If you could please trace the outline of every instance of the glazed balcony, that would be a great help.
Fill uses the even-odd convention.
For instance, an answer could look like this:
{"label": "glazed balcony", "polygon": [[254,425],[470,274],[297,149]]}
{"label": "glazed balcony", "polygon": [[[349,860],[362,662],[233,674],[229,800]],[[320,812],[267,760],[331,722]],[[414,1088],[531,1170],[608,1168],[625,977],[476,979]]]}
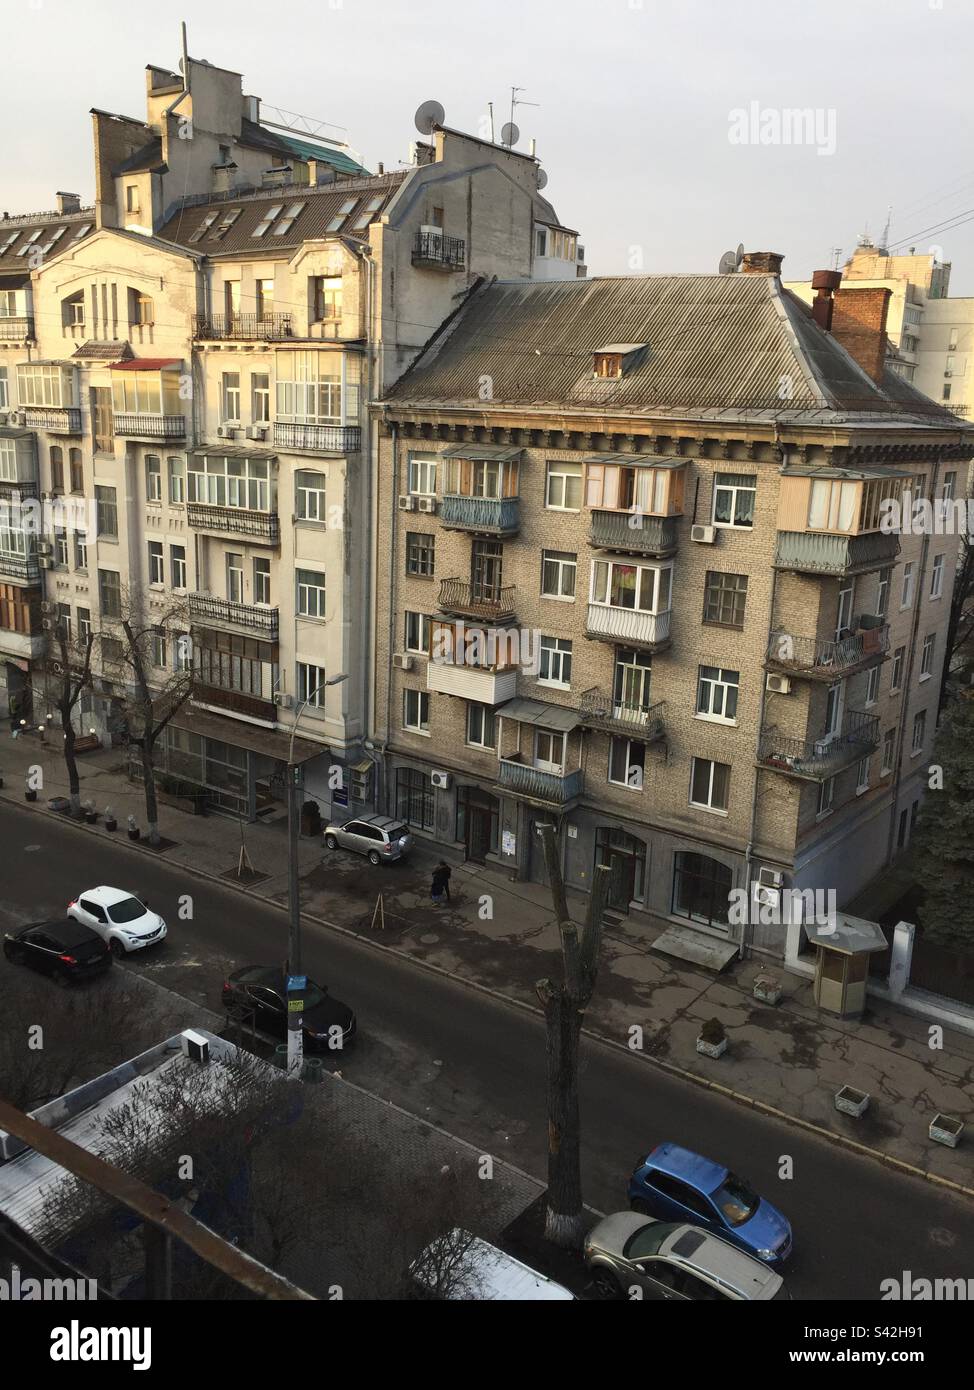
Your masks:
{"label": "glazed balcony", "polygon": [[520,529],[519,498],[515,496],[498,498],[469,496],[457,494],[445,494],[441,499],[438,510],[439,518],[445,529],[470,532],[502,538],[516,535]]}
{"label": "glazed balcony", "polygon": [[40,582],[40,566],[36,551],[30,550],[26,554],[22,553],[0,551],[0,578],[10,579],[16,582],[26,584],[36,584]]}
{"label": "glazed balcony", "polygon": [[819,640],[779,631],[771,634],[765,662],[766,669],[803,678],[831,682],[875,665],[884,659],[889,649],[889,626],[883,622],[874,626],[859,627],[847,637],[836,640]]}
{"label": "glazed balcony", "polygon": [[34,319],[30,316],[12,316],[4,317],[0,316],[0,341],[15,342],[22,342],[35,339]]}
{"label": "glazed balcony", "polygon": [[592,510],[589,543],[593,548],[635,553],[660,557],[671,555],[676,551],[679,518],[675,516],[657,516],[606,510]]}
{"label": "glazed balcony", "polygon": [[516,585],[497,587],[476,585],[458,578],[448,578],[441,582],[437,603],[441,611],[459,616],[498,621],[510,619],[515,615],[515,601]]}
{"label": "glazed balcony", "polygon": [[427,663],[426,673],[428,690],[458,697],[491,706],[495,706],[515,698],[518,671],[512,667],[501,669],[456,664],[452,662],[438,661],[431,658]]}
{"label": "glazed balcony", "polygon": [[665,738],[665,719],[666,701],[660,701],[646,708],[617,701],[609,694],[595,687],[581,694],[579,712],[585,726],[647,742],[653,742]]}
{"label": "glazed balcony", "polygon": [[668,645],[670,640],[671,610],[655,614],[628,608],[619,608],[589,602],[586,623],[586,636],[619,645],[647,650],[658,650]]}
{"label": "glazed balcony", "polygon": [[197,681],[193,686],[193,703],[214,707],[225,714],[272,723],[277,723],[278,710],[274,703],[243,692],[205,684]]}
{"label": "glazed balcony", "polygon": [[22,410],[27,428],[44,430],[56,434],[80,434],[82,430],[82,419],[80,407],[61,407],[25,406]]}
{"label": "glazed balcony", "polygon": [[187,424],[183,415],[164,415],[125,413],[115,413],[113,417],[113,427],[115,436],[149,440],[172,440],[185,438]]}
{"label": "glazed balcony", "polygon": [[879,744],[880,718],[850,709],[845,714],[840,732],[833,736],[811,741],[804,741],[782,736],[775,726],[762,728],[757,760],[760,765],[801,780],[823,781],[870,754]]}
{"label": "glazed balcony", "polygon": [[194,529],[249,537],[257,541],[263,541],[277,545],[280,540],[280,526],[278,513],[198,503],[187,503],[187,523]]}
{"label": "glazed balcony", "polygon": [[445,236],[439,231],[422,231],[417,232],[413,245],[412,256],[412,264],[417,267],[453,271],[463,270],[465,266],[465,239]]}
{"label": "glazed balcony", "polygon": [[192,620],[217,624],[222,626],[259,634],[273,640],[277,640],[279,628],[279,608],[247,605],[200,593],[192,593],[189,597],[189,613]]}
{"label": "glazed balcony", "polygon": [[198,340],[280,341],[292,337],[292,313],[259,313],[197,315],[195,319],[194,338]]}
{"label": "glazed balcony", "polygon": [[580,768],[566,773],[557,773],[536,768],[516,758],[501,758],[498,763],[498,784],[505,792],[534,802],[563,807],[576,800],[582,795],[584,774]]}
{"label": "glazed balcony", "polygon": [[774,564],[777,569],[807,574],[834,577],[847,577],[872,572],[893,565],[900,551],[900,540],[896,534],[876,531],[855,535],[840,535],[808,531],[779,531]]}
{"label": "glazed balcony", "polygon": [[346,454],[357,452],[361,446],[361,430],[359,426],[275,422],[273,426],[273,441],[275,446],[282,449],[306,452]]}

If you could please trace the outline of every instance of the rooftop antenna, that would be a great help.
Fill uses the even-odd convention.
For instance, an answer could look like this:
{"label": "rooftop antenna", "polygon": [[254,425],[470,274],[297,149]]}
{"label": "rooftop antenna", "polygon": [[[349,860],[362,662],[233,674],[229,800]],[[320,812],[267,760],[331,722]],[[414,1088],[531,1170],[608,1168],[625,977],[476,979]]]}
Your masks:
{"label": "rooftop antenna", "polygon": [[188,93],[190,88],[188,46],[187,28],[186,21],[181,21],[181,36],[182,54],[183,82],[184,92]]}
{"label": "rooftop antenna", "polygon": [[831,262],[831,269],[835,270],[839,269],[840,260],[843,248],[836,246],[832,246],[829,251],[829,258]]}
{"label": "rooftop antenna", "polygon": [[487,105],[488,113],[488,127],[489,139],[491,143],[495,143],[494,116],[493,105],[493,101],[488,101]]}
{"label": "rooftop antenna", "polygon": [[883,251],[888,251],[890,230],[891,226],[892,210],[892,205],[888,205],[887,213],[887,217],[881,240],[880,247]]}
{"label": "rooftop antenna", "polygon": [[732,250],[724,253],[719,261],[718,273],[722,275],[734,273],[738,271],[743,260],[744,254],[744,245],[740,243],[736,251]]}
{"label": "rooftop antenna", "polygon": [[511,86],[510,122],[503,127],[501,134],[502,143],[512,148],[517,142],[520,137],[520,132],[514,121],[515,111],[518,106],[527,105],[538,107],[540,103],[524,101],[518,97],[517,93],[527,89],[519,86]]}

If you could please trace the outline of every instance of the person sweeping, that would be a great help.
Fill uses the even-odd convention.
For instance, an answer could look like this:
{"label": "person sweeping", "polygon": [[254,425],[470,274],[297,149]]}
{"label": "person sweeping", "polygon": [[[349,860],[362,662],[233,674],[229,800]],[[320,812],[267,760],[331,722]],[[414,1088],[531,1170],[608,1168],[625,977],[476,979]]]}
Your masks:
{"label": "person sweeping", "polygon": [[431,896],[434,902],[441,903],[445,895],[447,902],[451,901],[449,883],[453,871],[442,859],[433,870],[431,888]]}

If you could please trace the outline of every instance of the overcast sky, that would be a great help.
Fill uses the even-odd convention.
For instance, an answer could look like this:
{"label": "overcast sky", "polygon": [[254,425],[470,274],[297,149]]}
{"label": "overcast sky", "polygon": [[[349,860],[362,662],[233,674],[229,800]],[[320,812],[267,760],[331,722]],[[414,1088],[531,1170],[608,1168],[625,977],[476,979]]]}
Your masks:
{"label": "overcast sky", "polygon": [[[806,278],[838,245],[846,258],[865,229],[877,240],[893,204],[891,243],[939,248],[953,264],[952,294],[974,294],[974,219],[954,230],[937,224],[974,214],[974,157],[970,137],[974,0],[486,0],[195,0],[181,8],[138,0],[2,0],[7,33],[16,31],[0,84],[2,208],[14,212],[51,209],[58,188],[92,196],[89,109],[93,106],[144,118],[144,66],[177,67],[180,51],[179,19],[188,19],[190,54],[244,73],[244,89],[276,105],[343,126],[370,169],[381,159],[389,169],[407,158],[415,108],[432,97],[445,105],[447,123],[476,133],[492,99],[499,128],[509,115],[511,83],[526,88],[517,118],[524,150],[531,135],[550,178],[546,191],[564,222],[580,230],[591,274],[716,270],[722,252],[738,244],[785,253],[785,278]],[[818,113],[811,143],[748,143],[754,133],[773,137],[784,110],[802,108]]]}

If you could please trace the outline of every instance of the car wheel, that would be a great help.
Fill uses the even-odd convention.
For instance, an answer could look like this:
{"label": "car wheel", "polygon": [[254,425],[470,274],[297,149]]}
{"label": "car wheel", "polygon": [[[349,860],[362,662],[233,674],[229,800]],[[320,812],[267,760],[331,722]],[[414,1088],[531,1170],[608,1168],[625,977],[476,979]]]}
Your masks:
{"label": "car wheel", "polygon": [[600,1267],[593,1272],[593,1281],[598,1297],[606,1300],[617,1299],[621,1296],[621,1288],[615,1276],[607,1269]]}
{"label": "car wheel", "polygon": [[334,835],[327,835],[325,838],[325,844],[330,850],[334,850],[338,848],[338,841]]}
{"label": "car wheel", "polygon": [[127,954],[126,949],[118,938],[112,938],[109,944],[111,953],[116,960],[123,959]]}
{"label": "car wheel", "polygon": [[375,866],[381,865],[382,857],[378,851],[373,850],[368,853],[368,858],[370,863]]}

